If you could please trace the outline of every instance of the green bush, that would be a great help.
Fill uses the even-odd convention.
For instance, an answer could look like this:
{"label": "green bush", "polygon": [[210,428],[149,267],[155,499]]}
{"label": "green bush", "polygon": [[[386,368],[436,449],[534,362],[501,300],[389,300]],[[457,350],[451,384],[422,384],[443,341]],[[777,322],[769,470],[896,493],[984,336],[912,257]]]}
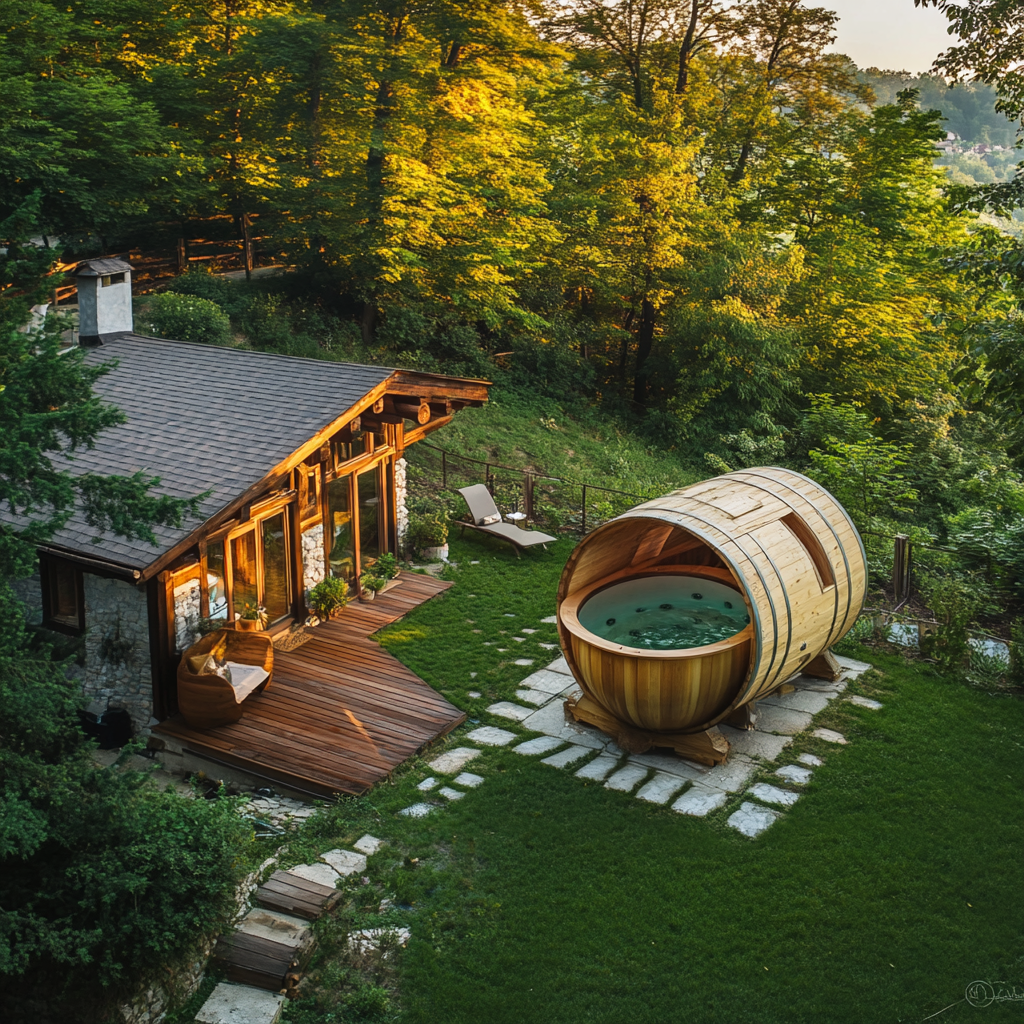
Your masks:
{"label": "green bush", "polygon": [[307,602],[310,609],[321,619],[328,619],[333,611],[344,607],[348,602],[348,583],[340,577],[328,576],[310,590]]}
{"label": "green bush", "polygon": [[0,1015],[9,1021],[104,1019],[118,1002],[129,998],[193,952],[198,940],[221,925],[234,905],[234,891],[245,870],[252,832],[238,817],[230,799],[200,800],[157,790],[142,772],[97,766],[77,722],[79,699],[75,682],[66,678],[63,665],[43,659],[0,661],[0,833]]}
{"label": "green bush", "polygon": [[145,330],[159,337],[214,344],[227,342],[230,338],[230,321],[227,315],[217,303],[208,299],[171,292],[166,292],[152,297],[145,306],[141,319]]}
{"label": "green bush", "polygon": [[921,590],[925,601],[934,614],[938,623],[935,633],[922,639],[921,646],[923,653],[932,658],[942,667],[948,669],[964,666],[970,655],[970,630],[984,602],[982,586],[970,578],[946,577],[933,577],[922,581]]}

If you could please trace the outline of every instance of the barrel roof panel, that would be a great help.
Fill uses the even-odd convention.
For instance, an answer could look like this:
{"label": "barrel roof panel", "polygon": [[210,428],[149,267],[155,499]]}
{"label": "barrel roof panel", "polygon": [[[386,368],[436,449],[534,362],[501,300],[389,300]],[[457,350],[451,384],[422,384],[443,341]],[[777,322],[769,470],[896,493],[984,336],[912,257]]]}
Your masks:
{"label": "barrel roof panel", "polygon": [[96,395],[123,411],[127,421],[100,433],[94,448],[77,450],[68,456],[68,466],[74,474],[129,475],[139,472],[161,478],[153,493],[185,498],[209,492],[201,504],[199,518],[186,521],[180,529],[156,528],[157,545],[107,534],[100,535],[77,513],[50,542],[55,546],[142,570],[247,490],[392,375],[392,368],[316,360],[127,334],[85,351],[88,364],[112,364],[94,386]]}

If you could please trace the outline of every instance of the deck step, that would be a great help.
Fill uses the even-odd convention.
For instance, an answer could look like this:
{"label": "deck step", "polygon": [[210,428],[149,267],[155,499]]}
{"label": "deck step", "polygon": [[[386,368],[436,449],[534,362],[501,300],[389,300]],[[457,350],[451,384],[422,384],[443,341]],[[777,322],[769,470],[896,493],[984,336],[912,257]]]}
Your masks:
{"label": "deck step", "polygon": [[278,871],[255,893],[255,900],[262,907],[308,920],[315,920],[335,906],[342,896],[336,889],[305,879],[288,871]]}

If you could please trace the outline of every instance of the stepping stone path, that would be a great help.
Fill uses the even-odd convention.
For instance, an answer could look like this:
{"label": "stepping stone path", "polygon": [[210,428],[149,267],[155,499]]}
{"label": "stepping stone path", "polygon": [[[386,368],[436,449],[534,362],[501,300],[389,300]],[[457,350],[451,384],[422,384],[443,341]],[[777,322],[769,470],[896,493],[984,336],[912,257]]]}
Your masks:
{"label": "stepping stone path", "polygon": [[335,870],[339,876],[346,876],[354,874],[362,874],[367,869],[367,857],[363,854],[340,849],[334,849],[321,855],[321,860]]}
{"label": "stepping stone path", "polygon": [[751,838],[755,837],[764,831],[782,816],[778,812],[749,802],[744,802],[739,809],[727,818],[727,824],[742,834]]}
{"label": "stepping stone path", "polygon": [[396,928],[362,929],[351,933],[349,940],[349,946],[360,953],[378,950],[390,940],[396,944],[403,947],[407,945],[411,935],[410,929],[402,927]]}
{"label": "stepping stone path", "polygon": [[857,695],[852,695],[846,699],[854,705],[871,710],[880,710],[883,706],[883,704],[875,700]]}
{"label": "stepping stone path", "polygon": [[433,789],[438,785],[438,780],[432,776],[425,779],[418,784],[416,788],[421,791],[429,791]]}
{"label": "stepping stone path", "polygon": [[353,844],[354,849],[368,856],[371,856],[379,851],[385,845],[384,841],[367,834],[363,836]]}
{"label": "stepping stone path", "polygon": [[[516,723],[517,729],[542,735],[524,739],[509,749],[523,756],[540,756],[540,764],[569,771],[584,782],[603,782],[605,787],[690,817],[702,818],[726,806],[741,791],[749,798],[725,822],[745,836],[756,837],[783,815],[780,809],[794,805],[801,793],[766,782],[751,783],[765,762],[775,761],[796,737],[812,728],[813,718],[844,692],[849,682],[872,666],[851,659],[837,658],[844,673],[835,681],[798,676],[787,681],[793,690],[758,701],[756,727],[750,730],[718,726],[732,745],[727,762],[713,767],[695,763],[669,752],[627,753],[598,729],[567,717],[564,698],[579,690],[563,656],[525,678],[515,692],[517,701],[500,701],[487,707],[488,714]],[[522,734],[486,724],[466,734],[464,739],[478,746],[452,749],[427,764],[437,774],[454,774],[483,752],[478,747],[507,747]],[[796,786],[805,786],[823,760],[814,754],[803,753],[773,773],[779,779]],[[437,792],[451,802],[460,799],[485,780],[482,776],[464,771]],[[441,804],[417,803],[398,813],[417,818],[435,810]],[[849,742],[840,733],[818,728],[809,734],[828,742],[842,744]],[[848,701],[877,711],[881,703],[852,695]],[[432,789],[438,782],[433,776],[418,785],[421,790]],[[557,619],[552,615],[540,621],[553,625]],[[528,635],[538,631],[524,628],[519,631]]]}
{"label": "stepping stone path", "polygon": [[799,794],[791,791],[782,789],[767,783],[757,783],[748,791],[748,795],[753,796],[762,801],[783,806],[792,806],[799,798]]}
{"label": "stepping stone path", "polygon": [[284,995],[246,986],[223,982],[218,984],[195,1018],[197,1024],[276,1024],[281,1015]]}

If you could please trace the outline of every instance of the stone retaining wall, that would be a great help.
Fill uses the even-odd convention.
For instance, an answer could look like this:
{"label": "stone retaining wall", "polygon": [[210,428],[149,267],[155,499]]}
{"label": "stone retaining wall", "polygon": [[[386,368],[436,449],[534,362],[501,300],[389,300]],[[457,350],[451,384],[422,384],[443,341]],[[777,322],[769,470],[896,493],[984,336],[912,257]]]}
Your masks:
{"label": "stone retaining wall", "polygon": [[200,579],[191,579],[174,588],[173,593],[175,644],[177,652],[185,651],[199,639],[198,624],[201,610],[200,597]]}
{"label": "stone retaining wall", "polygon": [[409,517],[407,507],[408,488],[407,483],[407,461],[403,458],[396,460],[394,471],[395,495],[395,502],[397,521],[397,542],[398,552],[404,552],[409,523]]}
{"label": "stone retaining wall", "polygon": [[322,524],[318,524],[306,530],[301,535],[301,545],[303,568],[303,587],[306,594],[325,578],[324,528]]}

